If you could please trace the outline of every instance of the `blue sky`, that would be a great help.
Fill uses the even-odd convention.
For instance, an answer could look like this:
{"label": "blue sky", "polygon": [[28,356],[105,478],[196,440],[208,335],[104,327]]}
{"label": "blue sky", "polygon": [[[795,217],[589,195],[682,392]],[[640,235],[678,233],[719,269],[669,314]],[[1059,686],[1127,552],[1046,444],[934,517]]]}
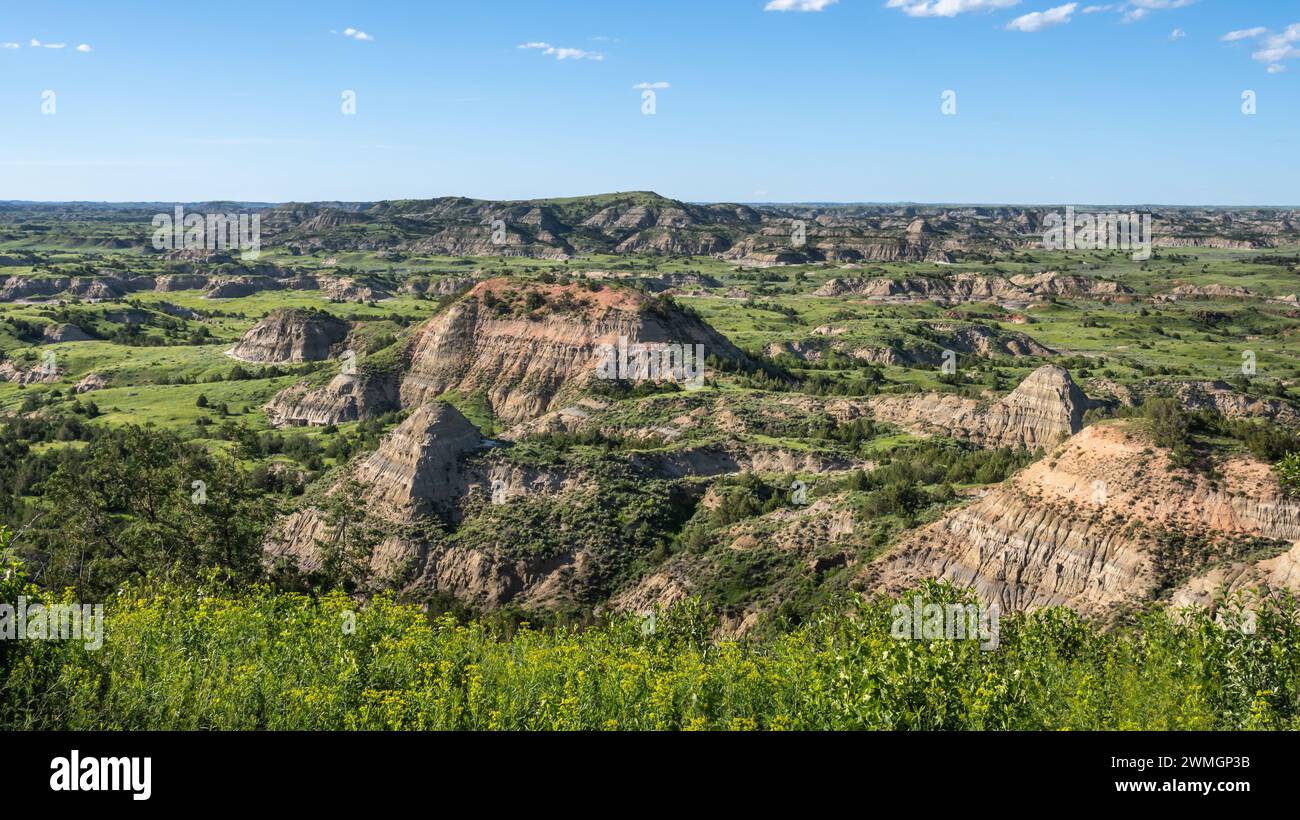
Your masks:
{"label": "blue sky", "polygon": [[[1109,4],[1018,0],[772,0],[792,10],[764,9],[769,0],[463,0],[459,2],[229,2],[169,4],[50,1],[7,5],[0,31],[0,200],[364,200],[452,195],[517,198],[647,189],[693,201],[878,201],[1043,203],[1300,204],[1300,5],[1292,0],[1128,0]],[[638,85],[663,83],[647,116]],[[356,93],[356,115],[341,114],[343,91]],[[946,90],[956,92],[956,116],[941,111]],[[1242,93],[1254,91],[1256,114],[1242,114]],[[54,91],[55,114],[41,113],[46,90]]]}

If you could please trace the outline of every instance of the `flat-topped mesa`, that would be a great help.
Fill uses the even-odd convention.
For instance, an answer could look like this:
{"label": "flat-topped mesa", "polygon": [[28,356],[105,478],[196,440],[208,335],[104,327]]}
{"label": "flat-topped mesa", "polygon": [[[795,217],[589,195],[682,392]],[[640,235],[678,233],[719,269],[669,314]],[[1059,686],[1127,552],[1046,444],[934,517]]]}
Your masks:
{"label": "flat-topped mesa", "polygon": [[322,311],[295,309],[278,309],[271,312],[248,331],[227,354],[234,358],[255,363],[294,363],[328,359],[334,348],[345,340],[349,331],[349,322]]}
{"label": "flat-topped mesa", "polygon": [[880,396],[870,400],[869,405],[877,418],[925,433],[950,436],[990,447],[1007,446],[1031,450],[1052,445],[1064,437],[1078,432],[1082,427],[1083,414],[1093,404],[1078,387],[1065,369],[1054,365],[1044,365],[1026,377],[1016,389],[998,401],[986,407],[976,400],[952,394],[926,394],[903,396]]}
{"label": "flat-topped mesa", "polygon": [[[745,355],[695,315],[629,288],[608,285],[546,284],[499,278],[480,282],[463,297],[417,331],[409,348],[410,366],[401,387],[402,406],[415,406],[450,391],[466,395],[482,395],[492,414],[511,423],[525,421],[543,415],[559,401],[574,398],[597,379],[610,374],[611,350],[619,366],[626,360],[616,352],[642,344],[659,350],[673,345],[690,358],[686,368],[703,375],[703,362],[695,359],[697,354],[745,361]],[[622,369],[615,376],[636,378],[640,375]],[[684,373],[670,373],[665,380],[676,380]]]}

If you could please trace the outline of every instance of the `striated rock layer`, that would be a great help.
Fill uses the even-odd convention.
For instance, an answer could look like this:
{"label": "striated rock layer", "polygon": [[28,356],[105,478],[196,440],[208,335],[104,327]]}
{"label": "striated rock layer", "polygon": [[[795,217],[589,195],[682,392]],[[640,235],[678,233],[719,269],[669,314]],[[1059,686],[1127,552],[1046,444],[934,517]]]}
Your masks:
{"label": "striated rock layer", "polygon": [[228,353],[233,358],[260,363],[293,363],[328,359],[333,347],[344,341],[349,331],[348,322],[321,311],[293,309],[278,309],[270,313],[248,331]]}
{"label": "striated rock layer", "polygon": [[269,421],[276,426],[299,425],[329,425],[372,418],[399,409],[398,381],[396,375],[391,373],[371,374],[363,371],[355,375],[338,374],[326,384],[315,388],[306,382],[293,385],[279,392],[264,407]]}
{"label": "striated rock layer", "polygon": [[1073,298],[1109,300],[1131,293],[1131,289],[1114,282],[1054,272],[1022,274],[1007,278],[1001,276],[970,273],[960,273],[950,277],[928,276],[911,276],[895,279],[887,277],[865,278],[833,278],[812,294],[818,296],[853,296],[881,302],[901,302],[928,300],[944,303],[979,301],[1023,303],[1058,296]]}
{"label": "striated rock layer", "polygon": [[425,324],[416,334],[409,349],[411,366],[401,386],[402,405],[413,406],[449,391],[482,395],[492,413],[510,422],[524,421],[547,413],[557,400],[574,394],[596,379],[603,344],[616,348],[619,344],[702,345],[705,355],[744,360],[744,354],[705,323],[684,312],[666,308],[635,290],[607,287],[592,292],[578,285],[546,285],[494,279],[478,283],[465,297]]}
{"label": "striated rock layer", "polygon": [[[1170,569],[1171,561],[1179,572],[1192,577],[1231,552],[1231,539],[1254,537],[1292,541],[1300,538],[1300,502],[1283,496],[1267,465],[1239,456],[1221,465],[1217,482],[1198,473],[1178,471],[1144,433],[1126,422],[1090,426],[1053,452],[973,503],[906,537],[861,576],[865,586],[898,591],[923,578],[940,578],[971,586],[985,599],[1009,610],[1065,604],[1088,616],[1105,616],[1124,604],[1144,601],[1183,579]],[[1221,545],[1202,555],[1178,555],[1160,560],[1157,536],[1163,531],[1202,535]]]}
{"label": "striated rock layer", "polygon": [[[451,505],[467,487],[461,468],[461,457],[482,447],[481,433],[455,409],[444,403],[434,401],[418,408],[383,440],[379,448],[352,468],[349,477],[361,487],[360,503],[367,515],[394,529]],[[322,510],[307,506],[284,519],[267,540],[264,550],[270,560],[289,558],[304,572],[313,572],[322,566],[321,546],[338,540]],[[389,579],[415,547],[392,533],[375,552],[371,570],[381,579]],[[343,481],[330,492],[349,492],[350,482]]]}
{"label": "striated rock layer", "polygon": [[980,401],[951,394],[926,394],[911,396],[880,396],[870,400],[869,405],[876,418],[925,433],[944,435],[971,441],[987,447],[1007,446],[1028,449],[1047,447],[1082,428],[1083,413],[1090,405],[1090,401],[1077,386],[1065,369],[1052,365],[1045,365],[1032,372],[1014,391],[988,407],[982,407]]}

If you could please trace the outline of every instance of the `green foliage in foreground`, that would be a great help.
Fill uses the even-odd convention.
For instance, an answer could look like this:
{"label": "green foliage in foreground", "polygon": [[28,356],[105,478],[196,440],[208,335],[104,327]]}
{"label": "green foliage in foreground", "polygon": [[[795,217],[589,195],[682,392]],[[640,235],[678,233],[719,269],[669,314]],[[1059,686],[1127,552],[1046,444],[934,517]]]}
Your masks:
{"label": "green foliage in foreground", "polygon": [[[977,641],[895,639],[890,634],[892,601],[858,602],[847,612],[814,620],[792,632],[756,645],[708,640],[713,624],[700,607],[689,602],[659,615],[652,635],[637,618],[617,619],[588,630],[522,631],[503,637],[479,622],[462,626],[450,617],[431,622],[417,609],[381,597],[358,611],[349,631],[353,601],[340,593],[318,599],[254,588],[236,592],[155,583],[120,594],[108,607],[105,644],[98,653],[69,642],[20,641],[0,664],[0,728],[86,729],[1183,729],[1300,728],[1300,622],[1294,602],[1260,611],[1254,635],[1198,615],[1183,621],[1155,611],[1119,632],[1101,633],[1064,608],[1002,620],[1000,648],[982,652]],[[958,598],[951,588],[933,586],[921,591],[931,601]]]}

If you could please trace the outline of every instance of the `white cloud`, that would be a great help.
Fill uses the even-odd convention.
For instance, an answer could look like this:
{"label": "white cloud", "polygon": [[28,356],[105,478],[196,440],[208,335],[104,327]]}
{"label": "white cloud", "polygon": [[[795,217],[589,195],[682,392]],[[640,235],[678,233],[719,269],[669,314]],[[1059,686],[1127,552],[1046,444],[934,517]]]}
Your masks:
{"label": "white cloud", "polygon": [[644,82],[636,84],[632,88],[635,90],[653,90],[666,89],[670,88],[670,84],[667,82],[661,82],[648,83]]}
{"label": "white cloud", "polygon": [[771,0],[764,6],[764,11],[793,12],[819,12],[838,2],[838,0]]}
{"label": "white cloud", "polygon": [[989,11],[1011,7],[1019,4],[1021,0],[888,0],[886,8],[899,8],[907,15],[917,17],[952,17],[963,13]]}
{"label": "white cloud", "polygon": [[604,55],[598,52],[592,52],[577,48],[556,48],[554,53],[558,60],[573,59],[589,59],[598,61],[603,60]]}
{"label": "white cloud", "polygon": [[542,41],[535,41],[518,45],[518,49],[532,49],[539,50],[543,55],[554,56],[558,61],[563,59],[603,61],[604,57],[602,53],[575,48],[563,47],[557,47]]}
{"label": "white cloud", "polygon": [[1269,31],[1264,27],[1252,27],[1254,28],[1232,31],[1225,34],[1218,39],[1225,42],[1232,42],[1256,37]]}
{"label": "white cloud", "polygon": [[[65,49],[68,45],[62,42],[56,43],[44,43],[37,39],[33,38],[29,40],[28,45],[33,48],[43,48],[55,50]],[[22,44],[18,42],[4,42],[0,44],[0,48],[7,49],[18,49],[22,47]],[[87,44],[82,44],[75,47],[75,50],[81,52],[89,52],[93,49]]]}
{"label": "white cloud", "polygon": [[1280,33],[1275,33],[1265,27],[1257,27],[1229,32],[1218,38],[1225,42],[1236,42],[1246,40],[1257,40],[1256,50],[1251,53],[1252,59],[1267,64],[1266,72],[1271,73],[1280,73],[1286,70],[1284,61],[1300,59],[1300,23],[1293,23]]}
{"label": "white cloud", "polygon": [[349,26],[342,31],[343,36],[359,41],[369,42],[374,41],[374,37],[363,31]]}
{"label": "white cloud", "polygon": [[1135,22],[1148,16],[1151,11],[1182,8],[1192,4],[1196,0],[1129,0],[1128,10],[1123,19],[1124,23]]}
{"label": "white cloud", "polygon": [[1300,58],[1300,50],[1295,44],[1300,41],[1300,24],[1293,24],[1280,34],[1267,33],[1264,37],[1262,48],[1252,53],[1252,58],[1258,61],[1275,64],[1285,60]]}
{"label": "white cloud", "polygon": [[1170,41],[1176,41],[1185,37],[1186,37],[1186,32],[1181,28],[1174,28],[1169,37]]}
{"label": "white cloud", "polygon": [[1017,17],[1007,25],[1006,29],[1024,32],[1036,32],[1053,25],[1068,23],[1077,7],[1078,3],[1069,3],[1040,12],[1034,12]]}
{"label": "white cloud", "polygon": [[1113,5],[1093,5],[1083,8],[1081,13],[1089,14],[1112,11],[1116,10],[1120,7]]}

